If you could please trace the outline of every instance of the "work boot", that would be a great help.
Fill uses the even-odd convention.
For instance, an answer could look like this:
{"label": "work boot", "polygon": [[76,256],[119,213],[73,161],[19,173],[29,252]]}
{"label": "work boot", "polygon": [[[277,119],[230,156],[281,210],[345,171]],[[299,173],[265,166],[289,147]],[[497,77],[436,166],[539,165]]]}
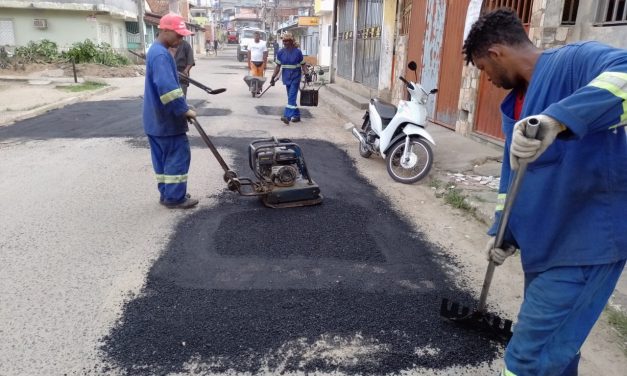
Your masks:
{"label": "work boot", "polygon": [[291,119],[292,122],[296,123],[301,121],[300,117],[295,117]]}
{"label": "work boot", "polygon": [[[164,199],[162,196],[159,201],[160,201],[160,204],[165,205],[164,203]],[[191,197],[192,196],[188,193],[186,193],[185,198],[187,199]]]}
{"label": "work boot", "polygon": [[282,116],[281,119],[281,121],[287,125],[289,125],[290,119],[284,116]]}
{"label": "work boot", "polygon": [[192,208],[198,204],[199,200],[186,197],[182,202],[174,204],[166,203],[164,201],[163,205],[171,209],[187,209]]}

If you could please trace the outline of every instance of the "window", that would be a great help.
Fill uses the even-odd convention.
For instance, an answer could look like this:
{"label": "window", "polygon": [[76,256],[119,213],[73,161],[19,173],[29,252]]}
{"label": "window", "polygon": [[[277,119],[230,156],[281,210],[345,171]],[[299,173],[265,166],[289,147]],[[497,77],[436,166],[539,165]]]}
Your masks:
{"label": "window", "polygon": [[403,6],[401,16],[401,20],[400,35],[407,35],[409,32],[410,25],[411,19],[412,1],[410,0],[405,0],[403,4]]}
{"label": "window", "polygon": [[627,24],[627,0],[599,0],[599,9],[597,17],[597,25],[614,25]]}
{"label": "window", "polygon": [[9,19],[0,19],[0,46],[15,46],[15,38],[13,25],[13,21]]}
{"label": "window", "polygon": [[562,25],[574,25],[576,22],[578,8],[579,4],[579,0],[565,0],[564,5],[562,19]]}
{"label": "window", "polygon": [[522,23],[526,25],[530,23],[531,15],[531,9],[533,0],[486,0],[482,3],[484,4],[483,11],[485,12],[495,10],[499,8],[510,8],[516,11],[519,17],[522,21]]}

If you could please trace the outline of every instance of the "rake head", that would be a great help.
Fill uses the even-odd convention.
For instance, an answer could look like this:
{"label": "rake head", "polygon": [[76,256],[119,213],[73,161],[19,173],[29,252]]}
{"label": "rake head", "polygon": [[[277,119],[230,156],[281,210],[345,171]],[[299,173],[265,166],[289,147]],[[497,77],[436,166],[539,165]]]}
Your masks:
{"label": "rake head", "polygon": [[443,299],[441,304],[440,315],[458,325],[487,334],[491,338],[507,343],[512,335],[512,321],[502,319],[497,316],[483,311],[471,310],[467,307],[455,302],[451,302],[447,299]]}

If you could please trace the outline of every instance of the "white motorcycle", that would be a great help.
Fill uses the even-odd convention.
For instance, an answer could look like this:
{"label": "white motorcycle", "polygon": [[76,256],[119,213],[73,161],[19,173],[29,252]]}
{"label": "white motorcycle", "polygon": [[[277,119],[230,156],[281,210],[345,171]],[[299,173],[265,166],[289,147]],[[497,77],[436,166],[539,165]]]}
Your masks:
{"label": "white motorcycle", "polygon": [[[359,152],[362,157],[368,158],[374,153],[385,158],[388,172],[393,179],[401,183],[410,184],[418,181],[428,175],[433,162],[433,154],[430,144],[435,145],[433,138],[425,129],[427,122],[427,110],[426,106],[429,95],[438,93],[436,88],[427,93],[420,84],[410,82],[400,75],[399,79],[404,82],[410,95],[410,101],[400,100],[398,107],[375,98],[370,100],[369,108],[363,117],[364,121],[360,130],[354,127],[351,132],[359,141]],[[413,61],[408,64],[409,69],[415,71],[418,67]]]}

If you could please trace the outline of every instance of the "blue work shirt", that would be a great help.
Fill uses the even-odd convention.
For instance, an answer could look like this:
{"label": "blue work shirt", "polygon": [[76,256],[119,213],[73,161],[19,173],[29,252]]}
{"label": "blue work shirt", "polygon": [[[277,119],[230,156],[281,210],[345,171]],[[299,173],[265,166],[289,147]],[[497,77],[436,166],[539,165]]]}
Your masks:
{"label": "blue work shirt", "polygon": [[305,62],[302,53],[300,49],[294,47],[292,48],[283,48],[278,52],[277,59],[277,64],[281,65],[282,71],[282,80],[285,85],[289,85],[296,80],[298,82],[301,80],[302,66]]}
{"label": "blue work shirt", "polygon": [[[512,210],[504,241],[520,248],[523,269],[526,273],[541,272],[554,267],[610,264],[627,258],[627,139],[625,127],[619,125],[627,120],[627,50],[618,49],[595,42],[581,42],[542,52],[537,62],[525,96],[521,117],[544,114],[556,119],[567,127],[539,158],[529,165]],[[501,104],[503,129],[506,139],[499,192],[502,200],[513,175],[509,163],[509,150],[515,121],[513,116],[516,93],[512,91]],[[497,210],[497,220],[488,233],[494,235],[501,212]]]}
{"label": "blue work shirt", "polygon": [[170,136],[184,134],[189,130],[187,120],[184,115],[189,109],[179,82],[175,61],[165,46],[156,41],[148,51],[146,59],[146,72],[143,108],[143,122],[145,133],[154,136]]}

